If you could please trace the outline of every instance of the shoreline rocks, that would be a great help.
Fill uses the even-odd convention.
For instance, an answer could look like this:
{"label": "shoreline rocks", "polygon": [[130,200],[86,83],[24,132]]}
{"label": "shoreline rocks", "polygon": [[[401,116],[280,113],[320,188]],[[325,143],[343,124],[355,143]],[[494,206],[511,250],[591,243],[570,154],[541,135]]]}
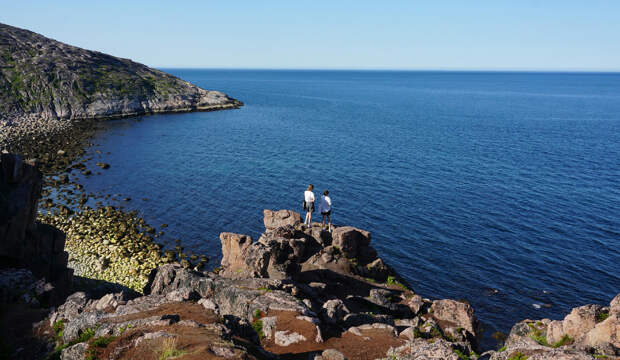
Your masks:
{"label": "shoreline rocks", "polygon": [[513,358],[518,355],[532,359],[544,360],[549,359],[620,359],[620,305],[620,293],[611,301],[610,306],[592,305],[586,305],[575,308],[562,320],[543,319],[539,320],[525,320],[514,325],[503,347],[500,351],[487,352],[491,360],[504,360]]}
{"label": "shoreline rocks", "polygon": [[450,299],[429,300],[415,294],[387,264],[384,271],[373,278],[359,268],[382,261],[371,246],[371,233],[349,226],[337,227],[330,233],[317,226],[304,226],[296,212],[264,210],[266,230],[256,242],[246,235],[222,233],[222,267],[217,271],[199,271],[173,263],[158,266],[150,272],[142,294],[115,292],[95,296],[82,292],[74,293],[45,320],[35,326],[41,338],[56,339],[56,353],[62,359],[80,359],[89,354],[109,359],[144,358],[159,354],[166,340],[189,354],[256,359],[274,359],[284,356],[324,359],[330,358],[411,359],[576,359],[613,358],[619,354],[620,294],[608,306],[590,305],[576,308],[562,321],[543,320],[537,321],[526,320],[514,326],[504,348],[478,355],[481,329],[470,304]]}

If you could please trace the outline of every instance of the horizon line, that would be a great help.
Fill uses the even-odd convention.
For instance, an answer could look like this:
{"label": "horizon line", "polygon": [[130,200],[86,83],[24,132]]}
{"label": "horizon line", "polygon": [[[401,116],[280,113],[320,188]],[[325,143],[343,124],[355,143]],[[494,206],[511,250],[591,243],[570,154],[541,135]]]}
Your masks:
{"label": "horizon line", "polygon": [[309,67],[218,67],[204,66],[206,67],[194,66],[156,66],[148,65],[154,68],[160,69],[207,70],[270,70],[293,71],[383,71],[406,72],[485,72],[544,73],[606,73],[611,74],[620,73],[620,69],[602,69],[580,68],[562,68],[556,69],[534,68],[498,68],[494,69],[476,68],[400,68],[362,67],[358,68],[352,67],[317,67],[315,68]]}

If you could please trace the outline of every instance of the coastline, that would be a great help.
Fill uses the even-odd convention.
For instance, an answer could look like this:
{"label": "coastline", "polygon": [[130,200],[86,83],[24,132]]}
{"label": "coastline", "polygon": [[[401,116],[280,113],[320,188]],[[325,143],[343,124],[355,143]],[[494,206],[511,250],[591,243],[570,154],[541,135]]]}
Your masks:
{"label": "coastline", "polygon": [[102,130],[102,121],[156,114],[227,110],[240,108],[244,104],[232,98],[230,103],[213,105],[127,113],[75,119],[46,119],[32,115],[25,121],[13,121],[13,126],[0,126],[0,150],[22,155],[28,159],[36,159],[43,176],[42,197],[39,202],[38,221],[55,226],[67,234],[66,250],[69,254],[69,265],[75,269],[75,276],[121,284],[137,292],[141,292],[152,269],[164,264],[176,261],[181,262],[185,267],[199,269],[209,260],[206,256],[184,253],[179,241],[173,250],[163,250],[163,245],[156,242],[163,234],[162,227],[157,231],[134,211],[110,205],[108,201],[112,194],[99,194],[87,193],[76,175],[85,176],[96,176],[107,168],[100,163],[98,168],[87,168],[88,159],[86,149],[93,144],[89,142],[97,132]]}

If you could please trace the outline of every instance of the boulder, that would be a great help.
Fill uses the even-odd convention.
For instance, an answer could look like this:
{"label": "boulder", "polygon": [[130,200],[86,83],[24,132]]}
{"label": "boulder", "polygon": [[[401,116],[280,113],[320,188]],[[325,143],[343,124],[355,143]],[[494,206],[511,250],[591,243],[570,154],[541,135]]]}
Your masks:
{"label": "boulder", "polygon": [[276,229],[288,225],[294,226],[301,223],[301,218],[300,214],[294,211],[290,210],[282,210],[274,211],[266,209],[264,211],[264,224],[267,231],[275,230]]}
{"label": "boulder", "polygon": [[335,228],[332,233],[332,245],[340,249],[345,256],[349,258],[357,258],[359,249],[370,246],[370,232],[362,230],[349,226]]}
{"label": "boulder", "polygon": [[587,333],[580,342],[583,346],[597,349],[605,349],[606,355],[620,355],[620,314],[615,313],[610,315],[607,319],[595,325],[594,328]]}
{"label": "boulder", "polygon": [[62,360],[81,360],[85,359],[86,351],[88,348],[88,343],[82,342],[66,348],[62,350],[60,358]]}
{"label": "boulder", "polygon": [[250,236],[246,235],[225,232],[220,234],[220,238],[222,251],[222,258],[221,263],[222,267],[232,272],[236,272],[245,267],[245,261],[244,256],[247,252],[246,249],[252,245],[252,240]]}
{"label": "boulder", "polygon": [[192,290],[197,294],[191,294],[191,298],[201,297],[206,298],[212,296],[215,288],[215,284],[213,280],[195,271],[185,268],[178,264],[166,264],[152,270],[149,276],[149,280],[144,289],[144,294],[162,295],[166,295],[176,290],[181,290],[186,291],[184,288]]}
{"label": "boulder", "polygon": [[333,349],[325,349],[321,354],[321,359],[324,360],[345,360],[347,359],[342,353],[337,350]]}
{"label": "boulder", "polygon": [[572,309],[571,313],[566,316],[563,321],[552,321],[549,325],[547,331],[547,340],[551,345],[561,340],[564,335],[567,335],[574,339],[577,339],[583,336],[589,331],[595,327],[602,310],[602,306],[598,305],[586,305]]}
{"label": "boulder", "polygon": [[[474,315],[474,311],[470,304],[449,299],[433,301],[431,308],[433,317],[439,321],[441,328],[452,326],[461,327],[469,332],[477,346],[481,332],[480,324]],[[443,322],[447,322],[449,324],[443,324]]]}
{"label": "boulder", "polygon": [[334,324],[343,319],[346,315],[350,313],[349,309],[345,305],[342,300],[338,299],[333,299],[325,302],[322,308],[321,314],[324,320],[329,323]]}
{"label": "boulder", "polygon": [[287,331],[275,331],[275,343],[280,346],[289,346],[289,345],[304,341],[307,339],[304,336],[297,333],[286,330]]}

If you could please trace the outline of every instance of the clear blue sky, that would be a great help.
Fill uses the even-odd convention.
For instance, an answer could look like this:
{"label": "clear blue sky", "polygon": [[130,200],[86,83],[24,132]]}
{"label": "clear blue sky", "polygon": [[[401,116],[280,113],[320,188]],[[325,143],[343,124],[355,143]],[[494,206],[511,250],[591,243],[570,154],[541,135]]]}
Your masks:
{"label": "clear blue sky", "polygon": [[553,0],[367,1],[363,0],[301,1],[209,1],[129,1],[54,1],[0,0],[0,22],[28,29],[70,44],[111,54],[159,67],[292,68],[347,68],[416,69],[491,69],[564,70],[620,70],[620,0]]}

